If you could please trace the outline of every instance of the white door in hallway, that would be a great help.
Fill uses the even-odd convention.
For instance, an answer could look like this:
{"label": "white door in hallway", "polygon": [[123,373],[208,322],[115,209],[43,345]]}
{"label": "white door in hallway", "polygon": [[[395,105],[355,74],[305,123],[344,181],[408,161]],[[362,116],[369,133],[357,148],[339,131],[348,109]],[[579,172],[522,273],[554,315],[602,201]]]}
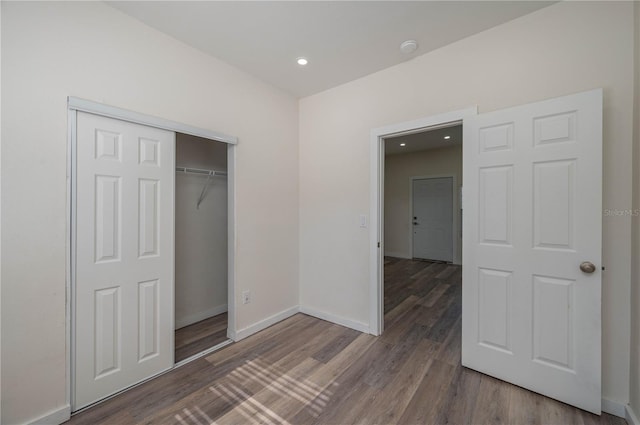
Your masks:
{"label": "white door in hallway", "polygon": [[413,210],[412,214],[413,248],[413,258],[453,262],[453,177],[444,177],[442,178],[435,178],[413,179],[412,184],[412,198]]}
{"label": "white door in hallway", "polygon": [[602,90],[597,90],[478,115],[464,120],[463,162],[464,166],[463,279],[463,324],[462,357],[463,365],[594,413],[601,413],[601,265],[602,207]]}
{"label": "white door in hallway", "polygon": [[73,409],[77,410],[172,367],[173,363],[174,193],[175,143],[173,132],[85,113],[77,112],[76,171],[76,249],[74,299],[74,372]]}

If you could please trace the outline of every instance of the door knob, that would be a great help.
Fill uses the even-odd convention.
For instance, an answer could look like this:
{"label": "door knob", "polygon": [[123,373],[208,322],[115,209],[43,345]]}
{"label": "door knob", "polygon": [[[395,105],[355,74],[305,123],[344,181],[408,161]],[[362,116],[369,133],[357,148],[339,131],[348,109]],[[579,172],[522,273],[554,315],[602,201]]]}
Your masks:
{"label": "door knob", "polygon": [[593,273],[596,269],[595,265],[593,263],[586,261],[587,262],[582,262],[580,265],[580,270],[585,273]]}

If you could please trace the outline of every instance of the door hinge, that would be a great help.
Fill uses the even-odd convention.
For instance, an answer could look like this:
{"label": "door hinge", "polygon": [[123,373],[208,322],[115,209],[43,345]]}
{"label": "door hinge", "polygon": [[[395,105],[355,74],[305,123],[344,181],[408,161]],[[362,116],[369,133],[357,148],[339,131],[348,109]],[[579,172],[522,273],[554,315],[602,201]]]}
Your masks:
{"label": "door hinge", "polygon": [[379,249],[381,245],[380,246],[380,242],[379,243],[378,241],[377,246]]}

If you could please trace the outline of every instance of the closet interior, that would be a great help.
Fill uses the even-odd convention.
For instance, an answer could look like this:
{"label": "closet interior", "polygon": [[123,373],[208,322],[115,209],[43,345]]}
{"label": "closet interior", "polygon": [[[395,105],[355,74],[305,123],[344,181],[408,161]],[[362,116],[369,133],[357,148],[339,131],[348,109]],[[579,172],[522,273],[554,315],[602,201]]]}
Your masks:
{"label": "closet interior", "polygon": [[227,144],[176,132],[175,217],[175,364],[227,340],[228,277],[227,272],[228,257],[227,232],[228,213],[227,180]]}

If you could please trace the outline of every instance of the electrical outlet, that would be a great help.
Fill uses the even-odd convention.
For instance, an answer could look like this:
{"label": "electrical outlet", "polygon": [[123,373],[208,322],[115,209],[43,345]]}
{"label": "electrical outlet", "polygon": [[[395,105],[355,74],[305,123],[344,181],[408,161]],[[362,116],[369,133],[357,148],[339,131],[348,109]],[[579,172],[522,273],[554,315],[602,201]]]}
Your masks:
{"label": "electrical outlet", "polygon": [[242,294],[242,298],[243,304],[247,304],[251,302],[251,294],[249,290],[245,290]]}

